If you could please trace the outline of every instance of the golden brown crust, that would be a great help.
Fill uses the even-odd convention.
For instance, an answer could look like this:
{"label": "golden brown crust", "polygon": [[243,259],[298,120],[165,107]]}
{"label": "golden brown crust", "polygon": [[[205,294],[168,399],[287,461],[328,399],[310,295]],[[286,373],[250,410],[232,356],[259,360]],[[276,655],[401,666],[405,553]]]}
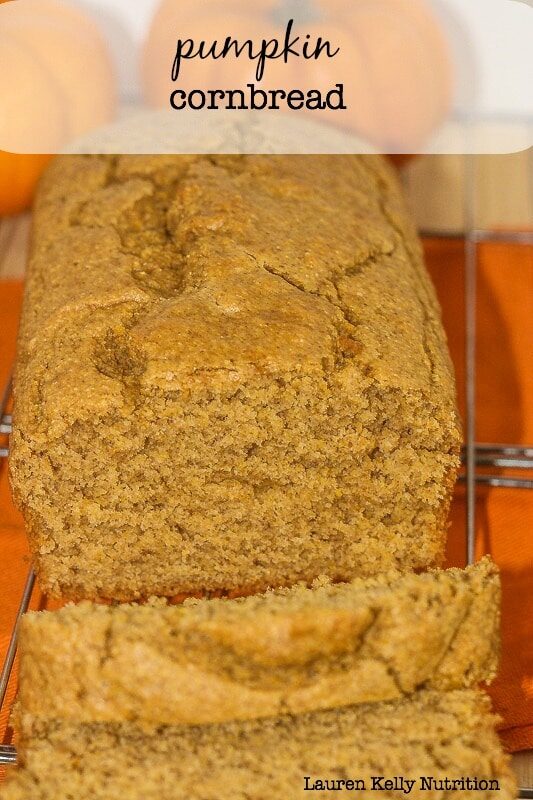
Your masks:
{"label": "golden brown crust", "polygon": [[379,157],[311,156],[109,157],[58,157],[45,177],[38,197],[16,377],[11,479],[18,502],[25,514],[39,579],[45,591],[70,597],[132,599],[154,594],[234,592],[248,586],[282,585],[324,574],[346,580],[392,568],[411,569],[439,564],[443,554],[446,518],[459,443],[453,379],[435,297],[421,259],[420,249],[393,174]]}
{"label": "golden brown crust", "polygon": [[310,589],[302,586],[238,600],[188,601],[183,607],[161,605],[105,606],[84,603],[54,612],[31,613],[24,618],[21,632],[20,709],[31,719],[83,722],[120,722],[128,718],[148,729],[170,724],[202,724],[263,717],[393,699],[407,695],[424,686],[444,690],[472,686],[495,677],[499,648],[499,579],[497,569],[488,558],[473,567],[418,575],[391,574],[374,579],[359,579],[350,584],[333,585],[322,579]]}

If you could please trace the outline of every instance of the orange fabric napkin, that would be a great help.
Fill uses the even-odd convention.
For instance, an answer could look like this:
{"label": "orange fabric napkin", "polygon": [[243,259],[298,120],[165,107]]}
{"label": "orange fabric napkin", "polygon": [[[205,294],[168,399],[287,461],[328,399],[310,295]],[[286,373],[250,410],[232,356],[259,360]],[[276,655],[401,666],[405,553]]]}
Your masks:
{"label": "orange fabric napkin", "polygon": [[[521,245],[485,244],[479,247],[477,310],[477,442],[533,445],[533,247]],[[478,554],[489,552],[502,570],[503,603],[502,614],[502,657],[499,677],[489,689],[496,710],[503,720],[500,732],[505,746],[511,751],[533,748],[533,537],[533,489],[478,488],[476,508]],[[426,241],[427,262],[439,296],[457,376],[460,409],[464,416],[465,363],[464,292],[463,246],[461,242]],[[453,565],[463,565],[465,557],[465,492],[458,486],[452,509],[447,561]],[[490,473],[513,475],[512,471],[490,469]]]}
{"label": "orange fabric napkin", "polygon": [[[533,247],[490,244],[480,247],[478,310],[478,442],[533,443],[533,385],[530,365],[533,318]],[[485,488],[478,492],[477,511],[478,553],[490,552],[502,569],[503,589],[503,650],[500,676],[490,690],[496,710],[502,717],[501,736],[509,751],[533,748],[533,540],[531,533],[533,518],[533,491]],[[463,248],[462,243],[434,239],[426,242],[427,260],[441,301],[452,354],[457,371],[460,405],[464,409],[464,355]],[[0,659],[4,655],[28,566],[28,556],[21,518],[11,505],[3,461],[0,485]],[[13,356],[16,325],[21,297],[20,283],[0,283],[2,315],[2,350],[0,356],[0,379],[4,382]],[[448,556],[448,564],[463,565],[465,560],[465,513],[464,490],[459,484],[452,509]],[[36,589],[31,607],[51,607]],[[6,711],[0,717],[0,737],[6,728]],[[12,681],[9,697],[13,697],[15,685]]]}

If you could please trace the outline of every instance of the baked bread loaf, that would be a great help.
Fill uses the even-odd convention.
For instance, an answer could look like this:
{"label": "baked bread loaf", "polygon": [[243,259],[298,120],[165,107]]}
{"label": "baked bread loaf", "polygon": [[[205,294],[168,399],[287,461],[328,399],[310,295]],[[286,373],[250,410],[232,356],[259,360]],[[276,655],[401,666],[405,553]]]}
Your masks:
{"label": "baked bread loaf", "polygon": [[126,600],[158,595],[253,591],[313,579],[322,574],[341,581],[394,569],[405,571],[439,564],[443,554],[448,506],[458,460],[459,436],[453,378],[435,296],[422,261],[420,247],[393,172],[379,156],[271,156],[65,156],[55,159],[42,182],[35,206],[33,242],[19,344],[10,471],[15,497],[26,518],[35,566],[44,591],[77,599],[103,597]]}
{"label": "baked bread loaf", "polygon": [[[301,800],[307,797],[334,798],[397,798],[405,796],[401,786],[385,788],[384,779],[414,781],[409,797],[430,800],[516,800],[516,786],[507,760],[494,731],[488,696],[475,690],[459,690],[447,693],[428,691],[397,701],[253,721],[194,726],[161,726],[152,736],[137,728],[134,722],[81,724],[45,722],[22,717],[21,766],[12,772],[0,796],[4,800],[182,800]],[[319,780],[335,781],[335,788],[313,794],[304,789]],[[377,790],[372,790],[372,778],[382,778]],[[344,783],[349,780],[364,782],[365,788]],[[429,782],[429,788],[424,788],[423,777]]]}
{"label": "baked bread loaf", "polygon": [[473,567],[418,575],[392,575],[335,585],[319,580],[311,589],[300,586],[243,599],[188,601],[184,606],[138,605],[103,606],[86,602],[54,612],[35,612],[24,616],[20,637],[21,657],[19,699],[22,709],[33,719],[90,723],[135,720],[137,725],[151,730],[162,724],[201,724],[272,716],[398,698],[424,686],[445,690],[474,686],[495,676],[499,649],[499,578],[495,565],[488,558]]}

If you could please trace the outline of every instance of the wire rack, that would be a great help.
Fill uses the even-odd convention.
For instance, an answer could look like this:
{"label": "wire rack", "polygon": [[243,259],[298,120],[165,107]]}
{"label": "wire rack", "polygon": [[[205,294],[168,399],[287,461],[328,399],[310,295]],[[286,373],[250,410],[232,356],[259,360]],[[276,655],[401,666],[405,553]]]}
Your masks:
{"label": "wire rack", "polygon": [[[465,538],[466,562],[471,565],[475,560],[476,538],[476,487],[483,486],[521,490],[533,490],[533,447],[514,444],[480,443],[476,439],[476,360],[477,354],[476,327],[478,248],[481,243],[501,243],[533,245],[533,231],[505,231],[480,228],[476,226],[476,208],[475,157],[466,157],[465,162],[465,228],[462,234],[448,234],[441,231],[423,231],[423,237],[453,238],[464,240],[464,267],[465,321],[466,409],[465,442],[462,452],[463,468],[459,478],[466,488],[466,523]],[[20,620],[29,607],[35,583],[35,573],[29,568],[0,677],[0,711],[4,704],[17,650],[17,636]],[[12,418],[8,411],[11,393],[11,380],[3,391],[0,408],[0,461],[7,459],[9,452],[8,438],[12,428]],[[15,765],[17,758],[16,748],[12,745],[0,745],[0,765]],[[519,478],[479,472],[478,468],[509,469],[522,473]],[[519,798],[533,798],[533,787],[519,789]]]}

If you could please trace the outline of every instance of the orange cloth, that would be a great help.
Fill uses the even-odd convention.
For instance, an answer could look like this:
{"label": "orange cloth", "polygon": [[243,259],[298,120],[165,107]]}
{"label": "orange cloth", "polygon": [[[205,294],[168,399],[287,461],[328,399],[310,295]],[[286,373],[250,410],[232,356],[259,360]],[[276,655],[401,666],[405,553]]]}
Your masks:
{"label": "orange cloth", "polygon": [[[476,410],[478,443],[533,444],[533,248],[522,245],[486,244],[479,248],[477,307],[477,393]],[[499,677],[489,689],[496,710],[503,719],[501,735],[507,750],[514,751],[533,748],[533,538],[533,490],[479,487],[477,491],[476,515],[478,553],[489,552],[502,570],[503,601],[502,616],[502,657]],[[464,279],[462,242],[426,241],[427,260],[443,310],[443,316],[457,375],[460,409],[464,412]],[[459,485],[452,508],[448,555],[449,564],[463,565],[465,556],[465,492]],[[512,474],[512,471],[490,469],[491,473]]]}
{"label": "orange cloth", "polygon": [[[492,245],[480,246],[478,309],[478,442],[533,443],[533,383],[530,363],[533,319],[533,247]],[[478,491],[477,514],[478,551],[491,553],[502,569],[503,587],[503,650],[500,676],[490,690],[496,710],[503,719],[501,734],[506,747],[511,751],[533,748],[533,541],[531,534],[533,515],[533,491],[484,488]],[[464,354],[463,251],[461,242],[432,240],[425,243],[428,262],[442,305],[444,320],[458,377],[460,408],[464,408]],[[13,509],[9,498],[4,461],[0,484],[0,658],[3,657],[28,567],[28,557],[21,517]],[[2,315],[2,348],[0,362],[0,379],[5,380],[13,352],[16,323],[21,296],[20,283],[0,283]],[[449,564],[463,565],[465,556],[465,506],[463,489],[459,484],[452,510],[448,557]],[[49,606],[36,589],[31,607]],[[0,718],[0,735],[6,724],[6,712]],[[10,699],[14,690],[12,681]]]}

